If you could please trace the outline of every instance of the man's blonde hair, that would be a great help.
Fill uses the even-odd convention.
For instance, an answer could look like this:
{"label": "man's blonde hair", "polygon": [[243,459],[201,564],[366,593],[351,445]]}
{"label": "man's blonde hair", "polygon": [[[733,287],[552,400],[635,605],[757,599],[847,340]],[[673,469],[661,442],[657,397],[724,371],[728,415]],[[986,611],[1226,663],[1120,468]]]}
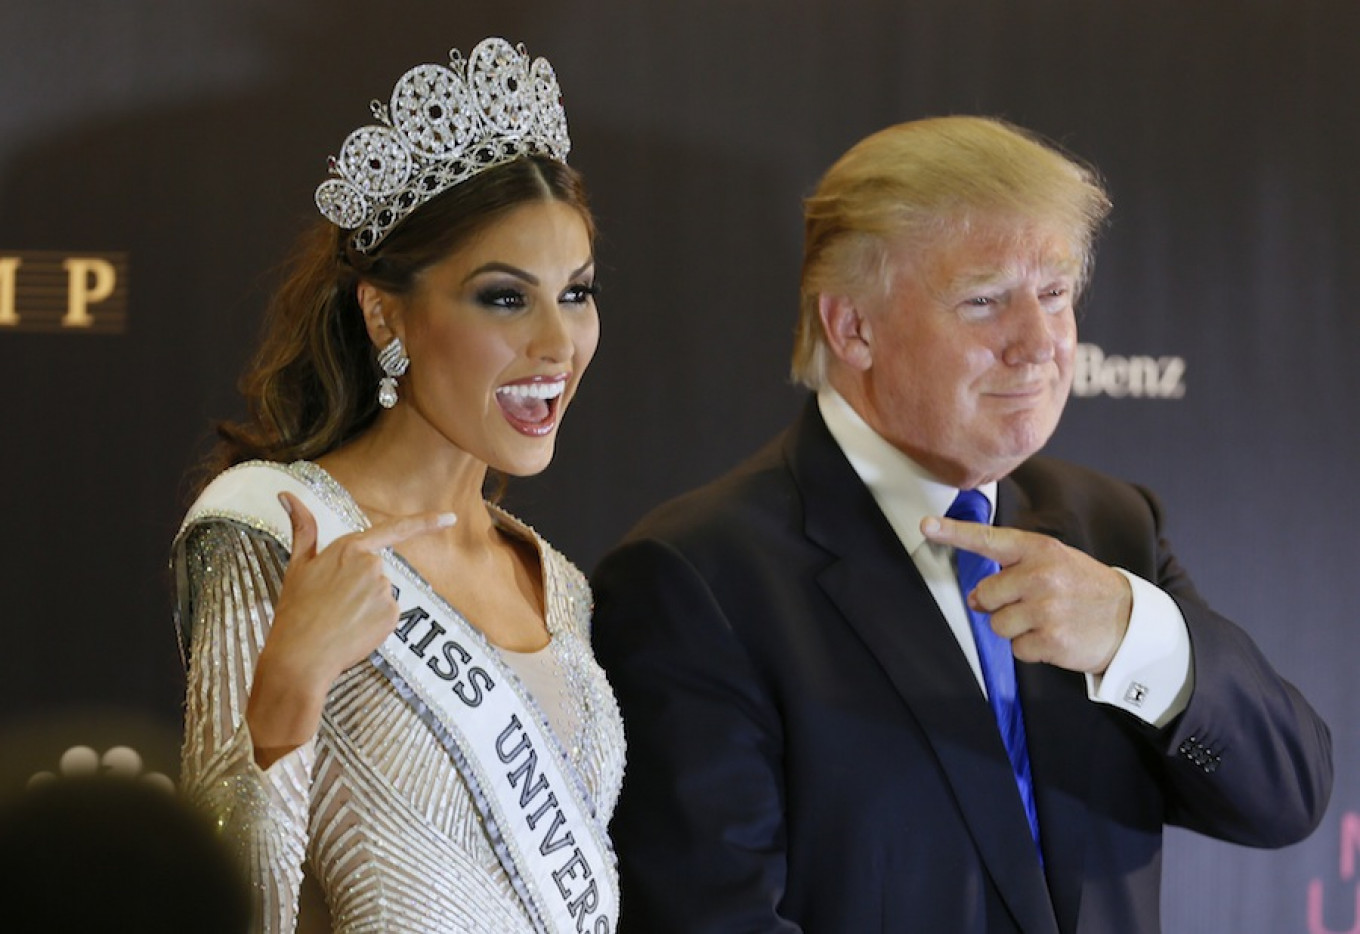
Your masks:
{"label": "man's blonde hair", "polygon": [[1094,234],[1110,210],[1110,201],[1095,172],[1029,132],[993,118],[955,116],[909,122],[886,128],[858,142],[829,169],[805,204],[805,237],[800,296],[801,305],[792,364],[792,378],[815,390],[825,382],[827,348],[819,313],[819,296],[824,293],[862,295],[871,288],[886,294],[892,285],[894,251],[913,252],[989,219],[1040,223],[1067,235],[1080,254],[1079,288],[1090,274]]}

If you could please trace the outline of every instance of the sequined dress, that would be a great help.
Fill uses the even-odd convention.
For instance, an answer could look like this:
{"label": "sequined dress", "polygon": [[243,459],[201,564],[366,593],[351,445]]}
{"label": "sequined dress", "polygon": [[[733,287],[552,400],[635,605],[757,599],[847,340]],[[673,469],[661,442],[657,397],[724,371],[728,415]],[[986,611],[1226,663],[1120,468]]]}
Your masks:
{"label": "sequined dress", "polygon": [[[437,739],[374,666],[366,662],[347,670],[331,688],[316,737],[263,771],[253,761],[253,744],[244,717],[256,660],[270,626],[286,560],[284,549],[268,535],[239,523],[215,520],[187,529],[176,552],[180,582],[178,615],[190,648],[181,784],[186,794],[213,813],[249,872],[257,903],[255,931],[293,932],[305,860],[324,891],[336,932],[532,932],[534,927],[495,854],[468,789]],[[582,573],[525,525],[497,510],[500,526],[535,544],[541,556],[550,641],[539,666],[560,693],[562,711],[541,705],[580,773],[603,824],[611,817],[622,779],[625,743],[617,704],[589,648],[590,593]],[[303,462],[288,469],[361,524],[367,525],[350,496],[322,468]]]}

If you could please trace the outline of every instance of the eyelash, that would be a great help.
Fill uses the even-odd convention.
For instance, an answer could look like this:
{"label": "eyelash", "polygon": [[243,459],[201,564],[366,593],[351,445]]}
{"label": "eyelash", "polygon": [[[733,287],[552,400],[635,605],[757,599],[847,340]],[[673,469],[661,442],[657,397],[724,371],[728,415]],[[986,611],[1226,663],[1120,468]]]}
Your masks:
{"label": "eyelash", "polygon": [[581,284],[570,286],[564,294],[564,300],[569,296],[575,296],[575,302],[579,304],[584,304],[590,301],[597,299],[600,293],[600,286],[593,282],[588,284]]}
{"label": "eyelash", "polygon": [[[485,307],[504,310],[517,310],[527,307],[527,300],[524,292],[520,289],[504,287],[491,287],[477,293],[476,299],[479,304]],[[596,298],[600,292],[599,284],[594,283],[569,286],[562,294],[559,301],[575,304],[584,304]]]}
{"label": "eyelash", "polygon": [[[963,301],[963,305],[970,308],[987,308],[995,305],[999,302],[995,297],[983,295],[969,298]],[[1040,300],[1049,300],[1062,299],[1068,295],[1069,291],[1066,287],[1057,286],[1044,290],[1039,294]]]}
{"label": "eyelash", "polygon": [[521,290],[504,287],[490,287],[477,292],[476,299],[479,304],[485,307],[501,309],[516,309],[524,307],[526,303],[524,294]]}

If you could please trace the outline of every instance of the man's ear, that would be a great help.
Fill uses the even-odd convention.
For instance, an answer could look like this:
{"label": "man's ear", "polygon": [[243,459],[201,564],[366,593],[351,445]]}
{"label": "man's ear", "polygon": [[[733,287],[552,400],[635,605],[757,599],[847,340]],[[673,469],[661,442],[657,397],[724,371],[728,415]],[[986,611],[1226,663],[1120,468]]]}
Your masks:
{"label": "man's ear", "polygon": [[394,337],[398,337],[399,305],[392,296],[367,281],[361,281],[356,287],[356,297],[363,315],[365,326],[371,341],[378,349],[386,346]]}
{"label": "man's ear", "polygon": [[844,295],[828,293],[821,293],[818,297],[818,309],[828,347],[834,357],[853,370],[862,372],[868,370],[872,363],[872,330],[870,322],[854,299]]}

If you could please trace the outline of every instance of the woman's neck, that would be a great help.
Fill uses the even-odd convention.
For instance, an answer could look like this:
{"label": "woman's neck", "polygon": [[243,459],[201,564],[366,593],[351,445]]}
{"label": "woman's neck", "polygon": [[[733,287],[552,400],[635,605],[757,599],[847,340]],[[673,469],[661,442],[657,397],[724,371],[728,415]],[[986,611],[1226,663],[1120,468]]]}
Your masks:
{"label": "woman's neck", "polygon": [[429,432],[403,431],[388,418],[381,418],[377,424],[343,446],[317,459],[318,464],[348,491],[373,522],[428,512],[454,512],[460,517],[457,526],[450,530],[456,538],[482,538],[491,533],[493,522],[482,500],[488,465],[441,438],[429,439]]}

